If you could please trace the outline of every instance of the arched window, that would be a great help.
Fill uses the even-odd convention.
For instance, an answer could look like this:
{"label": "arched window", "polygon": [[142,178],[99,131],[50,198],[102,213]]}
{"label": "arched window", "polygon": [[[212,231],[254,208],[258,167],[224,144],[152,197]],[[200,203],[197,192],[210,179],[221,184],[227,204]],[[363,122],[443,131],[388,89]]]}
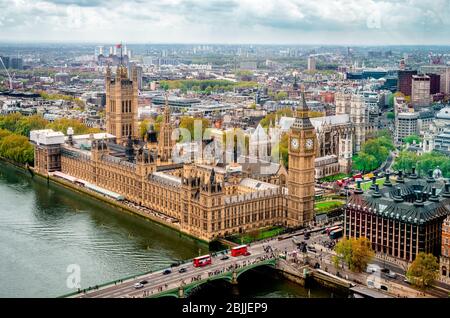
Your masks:
{"label": "arched window", "polygon": [[446,266],[442,266],[442,276],[445,276],[443,277],[447,276],[447,270]]}

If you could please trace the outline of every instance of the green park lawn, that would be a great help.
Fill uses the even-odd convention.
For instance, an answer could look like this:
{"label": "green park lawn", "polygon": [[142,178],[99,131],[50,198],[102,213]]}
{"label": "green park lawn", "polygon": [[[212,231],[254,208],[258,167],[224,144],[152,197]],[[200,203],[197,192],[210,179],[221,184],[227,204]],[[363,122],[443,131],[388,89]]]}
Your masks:
{"label": "green park lawn", "polygon": [[281,234],[284,229],[285,228],[277,226],[275,227],[271,227],[266,229],[262,229],[254,232],[249,233],[245,233],[241,235],[236,235],[226,238],[229,240],[236,243],[241,244],[247,244],[254,241],[262,240],[279,235],[280,234]]}
{"label": "green park lawn", "polygon": [[328,200],[330,201],[326,201],[316,202],[314,206],[315,208],[316,214],[321,214],[326,213],[339,207],[343,205],[344,203],[344,201],[340,200]]}
{"label": "green park lawn", "polygon": [[[363,191],[365,191],[369,190],[370,186],[372,185],[372,181],[368,181],[361,184],[361,187]],[[378,180],[377,178],[376,184],[378,184],[380,188],[382,187],[385,181],[385,178],[379,178]]]}

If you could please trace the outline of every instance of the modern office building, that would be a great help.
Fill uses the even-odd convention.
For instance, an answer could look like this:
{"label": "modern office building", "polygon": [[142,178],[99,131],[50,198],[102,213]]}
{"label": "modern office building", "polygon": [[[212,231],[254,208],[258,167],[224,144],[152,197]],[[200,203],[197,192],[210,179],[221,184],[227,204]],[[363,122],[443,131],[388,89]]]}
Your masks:
{"label": "modern office building", "polygon": [[429,106],[431,102],[430,87],[430,77],[426,75],[413,75],[412,77],[411,100],[411,104],[415,107],[425,107]]}
{"label": "modern office building", "polygon": [[309,56],[307,62],[307,67],[308,71],[315,71],[316,69],[316,60],[314,56]]}
{"label": "modern office building", "polygon": [[430,77],[430,94],[432,95],[440,93],[441,91],[440,81],[441,75],[432,73],[425,74]]}
{"label": "modern office building", "polygon": [[345,237],[350,238],[366,237],[370,242],[374,251],[409,262],[413,261],[419,252],[431,253],[437,257],[441,254],[442,244],[441,234],[444,220],[449,214],[448,198],[450,194],[450,187],[441,180],[434,179],[432,170],[426,178],[420,178],[413,172],[406,177],[400,171],[395,184],[390,178],[389,172],[386,173],[386,180],[381,190],[373,181],[372,189],[364,193],[360,188],[356,189],[349,199],[345,209],[344,225]]}
{"label": "modern office building", "polygon": [[398,73],[398,91],[402,93],[406,96],[411,96],[412,90],[412,77],[413,75],[417,75],[417,70],[399,70]]}
{"label": "modern office building", "polygon": [[426,65],[420,67],[420,71],[425,74],[430,74],[428,73],[436,74],[440,75],[440,88],[439,92],[442,93],[449,94],[450,92],[450,66],[446,65]]}
{"label": "modern office building", "polygon": [[418,134],[418,125],[419,113],[411,111],[412,112],[401,112],[396,115],[395,120],[395,143],[400,145],[405,137]]}
{"label": "modern office building", "polygon": [[11,57],[10,60],[10,68],[13,69],[22,70],[23,68],[23,59],[18,57]]}

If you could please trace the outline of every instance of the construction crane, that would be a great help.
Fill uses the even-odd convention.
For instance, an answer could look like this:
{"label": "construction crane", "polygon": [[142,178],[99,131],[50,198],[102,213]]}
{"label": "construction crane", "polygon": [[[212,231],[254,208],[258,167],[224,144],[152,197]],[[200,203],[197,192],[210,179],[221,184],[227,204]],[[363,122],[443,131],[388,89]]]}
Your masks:
{"label": "construction crane", "polygon": [[2,58],[0,56],[0,61],[8,76],[9,80],[9,89],[12,90],[13,90],[12,78],[9,72],[4,63]]}

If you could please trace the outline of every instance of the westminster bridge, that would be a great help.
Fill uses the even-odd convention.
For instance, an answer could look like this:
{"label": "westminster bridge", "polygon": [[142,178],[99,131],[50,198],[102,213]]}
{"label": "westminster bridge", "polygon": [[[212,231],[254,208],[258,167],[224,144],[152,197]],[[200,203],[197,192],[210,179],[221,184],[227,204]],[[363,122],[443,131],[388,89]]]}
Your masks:
{"label": "westminster bridge", "polygon": [[[196,288],[208,282],[220,279],[225,280],[233,284],[237,284],[240,275],[251,269],[262,266],[279,267],[280,260],[284,258],[287,252],[295,249],[295,245],[291,239],[277,240],[279,239],[271,239],[273,240],[255,243],[247,248],[251,255],[245,256],[232,257],[224,252],[212,253],[212,264],[202,267],[194,267],[191,260],[170,269],[172,273],[164,274],[167,269],[161,269],[161,270],[130,277],[82,290],[64,296],[62,297],[85,298],[130,298],[165,297],[169,296],[176,297],[185,297]],[[146,281],[140,288],[136,288],[136,284]]]}

